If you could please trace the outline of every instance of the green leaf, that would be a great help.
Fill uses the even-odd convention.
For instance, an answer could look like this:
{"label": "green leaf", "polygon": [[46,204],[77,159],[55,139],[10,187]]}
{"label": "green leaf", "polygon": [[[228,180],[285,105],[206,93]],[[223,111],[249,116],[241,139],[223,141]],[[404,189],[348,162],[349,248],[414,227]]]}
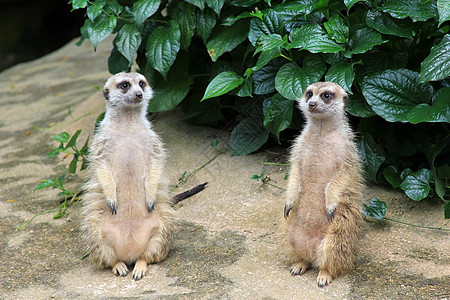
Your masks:
{"label": "green leaf", "polygon": [[371,117],[376,115],[376,114],[372,109],[368,103],[366,101],[362,95],[357,95],[351,97],[347,107],[346,109],[350,114],[358,117],[365,118]]}
{"label": "green leaf", "polygon": [[442,23],[448,20],[450,20],[450,1],[448,0],[437,0],[437,8],[439,15],[439,22],[438,27],[440,27]]}
{"label": "green leaf", "polygon": [[98,16],[101,14],[102,10],[106,3],[106,0],[99,1],[97,0],[87,7],[86,14],[93,23],[97,16]]}
{"label": "green leaf", "polygon": [[444,79],[450,76],[450,35],[446,34],[438,44],[432,47],[429,56],[422,62],[421,66],[421,70],[419,78],[420,82],[431,81],[436,81]]}
{"label": "green leaf", "polygon": [[78,159],[77,155],[73,155],[75,156],[73,158],[69,165],[68,171],[70,172],[68,173],[74,174],[76,171]]}
{"label": "green leaf", "polygon": [[226,71],[219,74],[211,81],[207,87],[204,95],[201,101],[211,98],[220,96],[234,89],[243,83],[244,79],[236,74],[235,72],[230,71]]}
{"label": "green leaf", "polygon": [[406,177],[400,186],[405,192],[410,199],[417,201],[419,201],[428,196],[431,189],[430,185],[431,177],[431,171],[428,169],[421,169],[413,173]]}
{"label": "green leaf", "polygon": [[444,176],[438,176],[442,175],[436,167],[435,161],[437,156],[441,154],[444,150],[448,144],[449,135],[448,137],[439,137],[436,139],[437,143],[429,143],[425,148],[425,155],[431,167],[431,173],[434,180],[435,190],[437,195],[443,200],[445,200],[444,198],[446,190],[445,183],[443,179],[445,179]]}
{"label": "green leaf", "polygon": [[362,134],[358,144],[359,151],[363,162],[366,175],[367,178],[372,181],[377,182],[377,176],[378,170],[381,164],[385,161],[386,157],[383,147],[376,143],[373,139],[372,135],[366,133]]}
{"label": "green leaf", "polygon": [[271,93],[275,91],[275,81],[276,75],[281,65],[285,61],[279,60],[272,60],[270,63],[263,67],[259,70],[253,73],[252,77],[253,79],[253,93],[257,95],[262,95]]}
{"label": "green leaf", "polygon": [[292,43],[291,48],[298,48],[307,50],[313,53],[334,53],[346,50],[342,46],[333,41],[323,30],[319,25],[312,25],[308,24],[295,29],[290,33],[289,37]]}
{"label": "green leaf", "polygon": [[218,16],[220,15],[220,12],[224,4],[225,0],[206,0],[206,2],[207,6],[213,9]]}
{"label": "green leaf", "polygon": [[205,0],[186,0],[186,2],[187,2],[198,7],[201,11],[203,11],[205,7]]}
{"label": "green leaf", "polygon": [[374,198],[370,200],[369,205],[363,204],[363,214],[366,216],[374,218],[378,220],[383,220],[387,210],[387,206],[385,202],[375,198]]}
{"label": "green leaf", "polygon": [[75,10],[81,8],[85,8],[87,6],[88,0],[73,0],[71,1],[73,10]]}
{"label": "green leaf", "polygon": [[144,21],[155,13],[158,9],[160,5],[161,0],[139,0],[133,4],[133,7],[132,12],[135,22],[139,25],[141,25]]}
{"label": "green leaf", "polygon": [[284,21],[282,16],[273,10],[268,10],[264,12],[262,19],[252,18],[250,22],[250,28],[248,34],[248,38],[251,44],[255,46],[257,41],[260,37],[264,35],[276,34],[283,35]]}
{"label": "green leaf", "polygon": [[126,24],[122,26],[114,40],[114,44],[117,50],[128,60],[129,64],[133,63],[135,55],[141,43],[142,39],[142,35],[139,28],[131,24]]}
{"label": "green leaf", "polygon": [[169,80],[159,83],[155,89],[153,98],[149,101],[148,112],[156,112],[167,111],[172,109],[176,107],[187,95],[190,90],[190,86],[193,82],[192,77],[187,78],[177,78],[171,79],[169,76]]}
{"label": "green leaf", "polygon": [[259,120],[256,120],[250,117],[244,120],[237,125],[233,130],[231,134],[229,144],[232,150],[232,155],[246,155],[251,153],[259,149],[262,145],[266,143],[269,135],[268,131],[263,127]]}
{"label": "green leaf", "polygon": [[175,20],[178,22],[181,34],[181,48],[187,50],[191,42],[195,30],[196,22],[195,7],[187,3],[180,1],[176,1],[172,7],[170,11],[173,20]]}
{"label": "green leaf", "polygon": [[121,72],[127,72],[129,71],[130,63],[127,58],[122,55],[117,49],[115,46],[114,46],[108,59],[108,70],[111,74],[115,74]]}
{"label": "green leaf", "polygon": [[340,85],[346,91],[351,94],[351,89],[355,76],[353,69],[353,64],[343,62],[339,62],[332,65],[325,76],[326,81],[334,82]]}
{"label": "green leaf", "polygon": [[353,33],[349,41],[349,45],[352,50],[345,54],[346,57],[351,57],[351,55],[364,53],[370,50],[375,46],[387,42],[382,39],[380,34],[372,29],[368,28],[364,28],[358,30]]}
{"label": "green leaf", "polygon": [[433,94],[433,87],[428,83],[418,84],[418,73],[405,69],[389,70],[390,69],[364,77],[360,85],[365,98],[375,112],[388,121],[393,122],[406,122],[408,113],[418,104],[427,103]]}
{"label": "green leaf", "polygon": [[295,101],[290,100],[283,98],[280,94],[276,93],[271,99],[270,104],[265,113],[264,126],[272,133],[277,136],[279,142],[280,132],[288,128],[292,121],[293,113],[293,109]]}
{"label": "green leaf", "polygon": [[208,8],[207,8],[202,11],[197,11],[197,26],[196,28],[197,32],[202,39],[204,43],[206,43],[213,29],[217,22],[216,17],[216,16],[212,10]]}
{"label": "green leaf", "polygon": [[165,79],[169,70],[175,60],[180,47],[180,41],[181,33],[178,25],[174,20],[168,22],[168,27],[161,26],[154,29],[147,41],[147,48],[146,56],[149,62],[154,69],[158,70]]}
{"label": "green leaf", "polygon": [[415,124],[422,122],[443,122],[450,123],[450,87],[445,87],[437,91],[432,100],[433,105],[431,106],[425,103],[419,104],[412,108],[410,112],[408,113],[407,118],[410,123]]}
{"label": "green leaf", "polygon": [[450,201],[445,201],[447,202],[443,204],[444,212],[444,218],[446,219],[450,219]]}
{"label": "green leaf", "polygon": [[388,0],[379,8],[384,12],[391,14],[395,18],[403,19],[409,17],[415,21],[425,21],[433,17],[437,17],[437,13],[436,0],[427,1],[421,0]]}
{"label": "green leaf", "polygon": [[410,39],[412,39],[413,35],[413,26],[412,21],[408,19],[402,20],[394,18],[387,14],[377,11],[371,10],[367,12],[366,19],[366,24],[370,27],[376,30],[381,33],[403,37]]}
{"label": "green leaf", "polygon": [[236,95],[240,97],[252,97],[253,87],[253,81],[252,77],[247,77],[244,83]]}
{"label": "green leaf", "polygon": [[100,42],[108,37],[113,31],[116,26],[117,21],[115,15],[110,15],[109,17],[104,14],[100,14],[92,23],[88,18],[85,23],[87,35],[93,46],[95,51]]}
{"label": "green leaf", "polygon": [[259,56],[256,64],[252,69],[252,71],[256,72],[269,63],[269,62],[278,57],[281,55],[281,48],[275,48],[270,50],[262,52]]}
{"label": "green leaf", "polygon": [[275,78],[275,87],[278,92],[284,97],[291,100],[299,100],[302,96],[302,90],[301,79],[303,74],[301,68],[297,64],[293,63],[287,63],[280,68]]}
{"label": "green leaf", "polygon": [[67,144],[64,149],[69,149],[67,148],[75,147],[76,145],[76,143],[77,139],[81,132],[81,129],[80,129],[78,130],[77,130],[75,134],[72,136],[70,140]]}
{"label": "green leaf", "polygon": [[347,25],[346,27],[344,20],[338,15],[334,15],[330,17],[328,21],[324,23],[325,28],[331,38],[338,43],[345,43],[348,41],[349,33],[349,29]]}
{"label": "green leaf", "polygon": [[61,132],[63,133],[60,133],[52,137],[52,139],[58,142],[63,143],[67,143],[69,140],[70,136],[71,135],[66,132]]}
{"label": "green leaf", "polygon": [[274,48],[278,49],[279,48],[285,44],[285,42],[282,37],[278,34],[271,34],[269,35],[263,35],[257,40],[255,53],[257,53],[263,51],[269,51],[274,49]]}
{"label": "green leaf", "polygon": [[397,188],[401,186],[402,180],[400,176],[400,172],[398,170],[395,166],[392,165],[387,167],[383,170],[383,175],[386,180],[390,183],[393,188]]}
{"label": "green leaf", "polygon": [[217,60],[223,53],[228,52],[232,50],[239,45],[246,39],[248,30],[246,26],[245,27],[243,23],[239,22],[230,27],[220,27],[212,33],[206,45],[209,54],[213,62],[217,61]]}
{"label": "green leaf", "polygon": [[42,181],[37,185],[36,186],[34,190],[37,191],[35,190],[39,190],[52,186],[52,188],[55,184],[53,180],[49,179]]}

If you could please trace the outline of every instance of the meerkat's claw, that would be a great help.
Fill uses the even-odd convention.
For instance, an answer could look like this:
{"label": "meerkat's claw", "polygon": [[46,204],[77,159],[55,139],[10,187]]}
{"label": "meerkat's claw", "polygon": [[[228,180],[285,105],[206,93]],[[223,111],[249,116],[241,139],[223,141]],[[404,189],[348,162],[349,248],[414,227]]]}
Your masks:
{"label": "meerkat's claw", "polygon": [[112,271],[116,276],[120,276],[124,277],[127,276],[128,272],[128,268],[124,262],[119,262],[115,264],[112,270]]}
{"label": "meerkat's claw", "polygon": [[117,207],[116,202],[113,202],[113,203],[109,201],[107,202],[109,207],[112,214],[117,214]]}
{"label": "meerkat's claw", "polygon": [[320,270],[317,279],[318,287],[320,287],[322,288],[332,282],[332,277],[328,271],[324,270]]}
{"label": "meerkat's claw", "polygon": [[336,208],[334,208],[330,211],[327,210],[327,218],[328,222],[332,222],[333,221]]}
{"label": "meerkat's claw", "polygon": [[147,262],[144,260],[141,259],[137,261],[134,268],[132,272],[132,277],[135,281],[139,280],[143,278],[147,270]]}
{"label": "meerkat's claw", "polygon": [[290,271],[291,275],[291,276],[300,275],[301,275],[306,272],[306,270],[311,266],[307,263],[302,261],[293,264]]}
{"label": "meerkat's claw", "polygon": [[291,212],[292,207],[291,205],[286,204],[284,208],[284,218],[287,218],[289,215],[290,210]]}
{"label": "meerkat's claw", "polygon": [[149,213],[151,213],[154,207],[155,203],[154,201],[150,202],[147,202],[146,205],[148,212]]}

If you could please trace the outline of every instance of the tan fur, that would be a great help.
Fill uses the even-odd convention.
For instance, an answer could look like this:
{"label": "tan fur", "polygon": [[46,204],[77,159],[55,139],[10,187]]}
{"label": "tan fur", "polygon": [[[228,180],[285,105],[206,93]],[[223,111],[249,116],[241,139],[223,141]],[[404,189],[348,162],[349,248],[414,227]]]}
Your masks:
{"label": "tan fur", "polygon": [[[337,84],[330,82],[319,82],[309,86],[298,104],[306,119],[306,123],[302,132],[295,140],[290,157],[291,167],[286,196],[285,216],[287,221],[285,225],[286,242],[292,264],[291,275],[303,274],[310,266],[319,268],[317,282],[320,287],[327,285],[332,279],[345,273],[354,268],[355,248],[361,218],[360,214],[363,182],[361,161],[354,140],[354,135],[347,121],[344,110],[348,97],[345,91]],[[330,97],[326,98],[327,93]]]}
{"label": "tan fur", "polygon": [[113,274],[125,276],[129,273],[127,265],[135,264],[132,275],[137,281],[145,275],[148,263],[158,263],[167,257],[173,230],[174,216],[173,210],[168,203],[167,187],[162,178],[162,173],[166,158],[166,154],[162,143],[146,117],[148,102],[152,95],[152,91],[145,77],[137,73],[120,73],[109,78],[105,85],[104,93],[107,103],[105,116],[98,129],[98,133],[94,135],[89,157],[89,179],[84,188],[87,192],[83,198],[81,229],[90,251],[90,257],[97,268],[113,268]]}

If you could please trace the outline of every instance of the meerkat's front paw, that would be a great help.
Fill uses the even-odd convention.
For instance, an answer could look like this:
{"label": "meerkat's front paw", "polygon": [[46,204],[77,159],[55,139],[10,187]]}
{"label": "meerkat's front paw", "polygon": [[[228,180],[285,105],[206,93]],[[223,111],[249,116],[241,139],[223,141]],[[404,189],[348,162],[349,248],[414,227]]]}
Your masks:
{"label": "meerkat's front paw", "polygon": [[146,202],[146,206],[149,214],[150,213],[151,213],[154,208],[155,202],[155,201],[153,198],[152,200],[147,200]]}
{"label": "meerkat's front paw", "polygon": [[140,280],[145,274],[147,270],[147,262],[144,260],[141,259],[136,262],[136,263],[132,273],[132,278],[137,281],[138,280]]}
{"label": "meerkat's front paw", "polygon": [[318,286],[322,288],[332,282],[332,277],[328,271],[324,270],[320,270],[318,275],[317,280]]}
{"label": "meerkat's front paw", "polygon": [[125,277],[128,273],[128,268],[124,262],[117,262],[112,269],[112,272],[117,276],[121,276]]}
{"label": "meerkat's front paw", "polygon": [[117,201],[113,200],[107,200],[107,203],[109,207],[112,214],[117,214]]}
{"label": "meerkat's front paw", "polygon": [[302,261],[303,262],[298,262],[292,265],[290,270],[291,276],[300,275],[301,275],[306,272],[306,271],[310,266],[311,265],[307,263]]}
{"label": "meerkat's front paw", "polygon": [[292,208],[292,204],[287,203],[284,208],[284,218],[288,218],[290,212]]}
{"label": "meerkat's front paw", "polygon": [[327,214],[327,218],[328,222],[332,222],[334,218],[335,214],[335,212],[337,205],[333,203],[334,204],[327,205],[326,208]]}

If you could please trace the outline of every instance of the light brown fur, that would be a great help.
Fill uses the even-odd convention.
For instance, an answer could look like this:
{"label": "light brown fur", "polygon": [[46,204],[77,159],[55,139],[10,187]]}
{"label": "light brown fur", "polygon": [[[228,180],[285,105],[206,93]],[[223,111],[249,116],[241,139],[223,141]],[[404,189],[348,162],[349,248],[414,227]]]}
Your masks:
{"label": "light brown fur", "polygon": [[83,198],[81,229],[88,246],[91,258],[97,268],[112,268],[114,274],[124,276],[128,274],[128,265],[135,264],[132,275],[135,280],[141,279],[146,273],[148,263],[156,263],[162,261],[167,256],[173,231],[174,217],[173,209],[169,206],[167,188],[162,178],[166,155],[162,143],[146,117],[148,102],[152,95],[152,91],[145,77],[137,73],[120,73],[109,78],[105,85],[104,93],[107,103],[105,116],[98,129],[98,133],[94,135],[89,157],[89,179],[83,189],[87,192]]}
{"label": "light brown fur", "polygon": [[306,119],[306,123],[302,132],[295,140],[290,156],[291,168],[289,177],[285,210],[286,224],[286,242],[292,264],[291,275],[303,274],[310,266],[319,268],[317,282],[320,287],[327,285],[332,279],[345,273],[354,268],[355,248],[361,218],[360,214],[363,182],[361,162],[357,148],[354,142],[354,135],[347,121],[344,110],[348,97],[345,91],[338,85],[331,82],[319,82],[309,86],[298,104]]}

